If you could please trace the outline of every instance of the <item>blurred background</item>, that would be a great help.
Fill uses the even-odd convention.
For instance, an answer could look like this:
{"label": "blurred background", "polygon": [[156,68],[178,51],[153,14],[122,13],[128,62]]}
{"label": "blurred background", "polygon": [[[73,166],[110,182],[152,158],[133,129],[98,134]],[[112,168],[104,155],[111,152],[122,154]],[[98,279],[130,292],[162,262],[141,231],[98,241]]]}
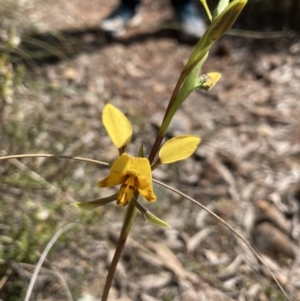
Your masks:
{"label": "blurred background", "polygon": [[[231,32],[216,42],[202,72],[219,71],[224,76],[210,92],[195,92],[186,101],[176,115],[168,133],[168,137],[184,134],[200,135],[202,141],[194,156],[177,164],[163,166],[154,172],[155,178],[181,190],[210,208],[240,232],[260,253],[291,297],[300,300],[299,284],[300,128],[299,114],[300,46],[299,32],[300,4],[298,0],[250,0]],[[29,153],[46,153],[84,157],[111,162],[119,155],[102,127],[101,113],[105,103],[110,102],[124,112],[134,125],[134,136],[126,151],[134,155],[142,144],[149,151],[178,77],[195,44],[181,42],[173,20],[173,13],[168,1],[143,1],[140,11],[143,22],[118,38],[111,38],[98,29],[98,24],[117,5],[117,1],[92,0],[86,1],[5,0],[0,3],[0,156]],[[23,300],[38,259],[52,236],[65,225],[76,222],[76,226],[60,237],[51,250],[37,279],[31,300],[72,300],[89,301],[100,300],[102,289],[121,226],[124,210],[113,203],[93,211],[82,211],[70,205],[74,202],[96,199],[115,193],[115,189],[99,189],[96,183],[107,174],[108,169],[99,165],[63,159],[28,158],[0,161],[0,299],[4,301]],[[226,228],[198,207],[176,195],[156,185],[157,202],[145,206],[173,227],[167,230],[148,225],[139,214],[117,270],[109,300],[167,301],[176,300],[284,300],[282,293],[246,247]],[[216,1],[207,1],[213,9]]]}

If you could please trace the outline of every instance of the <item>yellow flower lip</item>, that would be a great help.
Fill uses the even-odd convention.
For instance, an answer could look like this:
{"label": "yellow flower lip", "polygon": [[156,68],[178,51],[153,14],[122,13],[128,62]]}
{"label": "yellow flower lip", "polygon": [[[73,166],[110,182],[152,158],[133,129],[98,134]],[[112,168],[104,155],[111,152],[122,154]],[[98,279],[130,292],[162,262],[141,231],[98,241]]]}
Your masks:
{"label": "yellow flower lip", "polygon": [[141,195],[146,199],[151,202],[155,201],[156,197],[154,194],[152,186],[152,178],[150,162],[147,158],[133,157],[127,154],[128,153],[123,153],[113,164],[110,169],[109,175],[99,182],[98,185],[100,187],[110,187],[122,184],[121,185],[117,197],[117,204],[125,206],[130,202],[134,194],[134,190],[138,190]]}

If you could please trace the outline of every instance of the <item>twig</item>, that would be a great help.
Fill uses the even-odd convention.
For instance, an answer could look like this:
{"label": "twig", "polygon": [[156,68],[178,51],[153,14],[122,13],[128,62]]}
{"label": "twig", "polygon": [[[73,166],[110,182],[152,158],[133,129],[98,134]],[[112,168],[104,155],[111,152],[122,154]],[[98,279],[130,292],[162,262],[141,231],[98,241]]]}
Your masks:
{"label": "twig", "polygon": [[51,265],[51,268],[55,271],[57,276],[60,280],[64,288],[66,296],[67,296],[68,301],[73,301],[73,298],[70,290],[68,285],[66,281],[60,272],[55,266]]}
{"label": "twig", "polygon": [[5,284],[9,277],[12,272],[12,269],[10,268],[8,268],[5,273],[1,280],[0,281],[0,291]]}
{"label": "twig", "polygon": [[23,42],[28,42],[26,43],[31,44],[47,51],[53,55],[57,56],[60,60],[66,60],[70,62],[71,62],[70,58],[67,56],[61,51],[49,44],[43,41],[30,37],[24,37],[23,40]]}
{"label": "twig", "polygon": [[57,30],[55,30],[55,31],[51,33],[56,39],[60,41],[60,43],[64,46],[67,51],[68,54],[73,53],[75,52],[73,47],[71,43]]}
{"label": "twig", "polygon": [[24,301],[29,301],[33,288],[39,272],[45,259],[48,253],[57,240],[62,234],[66,232],[72,228],[77,224],[75,223],[70,223],[59,230],[51,239],[44,250],[37,264],[32,277],[28,288],[26,294]]}
{"label": "twig", "polygon": [[11,159],[11,161],[10,162],[22,171],[27,171],[30,177],[34,180],[43,182],[50,188],[51,192],[55,192],[59,189],[58,188],[50,183],[45,179],[41,176],[35,172],[33,171],[24,164],[19,161],[20,160],[15,159]]}
{"label": "twig", "polygon": [[269,31],[265,32],[253,31],[246,30],[236,29],[231,28],[227,33],[227,35],[242,37],[246,38],[259,39],[273,39],[277,38],[288,37],[292,35],[292,34],[286,31]]}
{"label": "twig", "polygon": [[208,157],[208,162],[220,175],[227,183],[229,186],[228,191],[231,196],[233,200],[237,201],[240,199],[236,186],[236,182],[233,175],[232,174],[228,168],[223,164],[221,162],[217,157],[210,157],[209,159]]}
{"label": "twig", "polygon": [[86,158],[82,157],[70,156],[63,155],[45,154],[19,154],[21,155],[16,155],[4,156],[0,157],[0,161],[3,160],[15,159],[22,158],[37,158],[42,157],[60,159],[68,159],[80,161],[84,162],[93,163],[105,166],[109,166],[109,164],[105,162],[100,161]]}
{"label": "twig", "polygon": [[292,301],[289,297],[284,289],[275,276],[264,262],[264,261],[261,257],[254,249],[242,236],[239,232],[238,232],[231,226],[225,221],[212,211],[205,206],[203,205],[199,202],[178,190],[172,187],[157,180],[153,179],[153,183],[154,182],[163,187],[182,196],[203,209],[232,231],[251,251],[258,260],[266,269],[281,291],[287,299],[287,300]]}

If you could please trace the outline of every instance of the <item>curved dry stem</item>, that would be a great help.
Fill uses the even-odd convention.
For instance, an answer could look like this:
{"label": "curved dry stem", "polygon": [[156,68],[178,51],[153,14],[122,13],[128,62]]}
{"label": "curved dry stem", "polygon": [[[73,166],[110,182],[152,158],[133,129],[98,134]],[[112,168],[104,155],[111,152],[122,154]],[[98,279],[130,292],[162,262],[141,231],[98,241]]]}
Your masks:
{"label": "curved dry stem", "polygon": [[227,33],[227,35],[236,36],[245,38],[260,39],[274,39],[278,38],[287,37],[291,35],[292,34],[286,31],[276,31],[258,32],[254,31],[246,30],[231,28]]}
{"label": "curved dry stem", "polygon": [[4,156],[0,157],[0,161],[3,160],[15,159],[26,158],[37,158],[42,157],[60,159],[67,159],[85,162],[98,164],[100,165],[109,166],[109,164],[105,162],[100,161],[86,158],[82,157],[72,156],[61,155],[47,154],[19,154],[21,155],[16,155]]}
{"label": "curved dry stem", "polygon": [[72,228],[77,224],[75,223],[70,223],[59,230],[51,239],[44,250],[37,264],[32,277],[28,288],[26,294],[24,301],[29,301],[33,288],[39,272],[46,257],[52,247],[60,236]]}
{"label": "curved dry stem", "polygon": [[65,293],[66,296],[68,301],[74,301],[74,299],[73,298],[70,290],[65,279],[58,269],[54,266],[50,266],[52,267],[50,268],[56,272],[56,275],[60,280],[63,286]]}
{"label": "curved dry stem", "polygon": [[65,36],[58,31],[60,30],[55,30],[49,34],[53,35],[63,46],[64,46],[67,51],[68,54],[72,53],[76,52],[75,51],[72,45],[68,40],[68,39],[64,37]]}
{"label": "curved dry stem", "polygon": [[28,64],[33,70],[38,68],[37,65],[27,52],[20,47],[16,48],[14,48],[9,50],[10,52],[15,53],[20,56],[24,61],[25,59],[27,64],[28,62]]}
{"label": "curved dry stem", "polygon": [[200,207],[228,228],[246,245],[251,251],[257,259],[266,269],[281,291],[287,299],[287,300],[292,301],[289,297],[284,289],[275,276],[264,262],[260,255],[256,252],[252,246],[244,239],[242,235],[238,232],[230,225],[215,213],[199,202],[178,190],[172,187],[157,180],[153,179],[152,178],[153,182],[154,182],[163,187],[166,188],[171,191],[178,194],[183,197]]}

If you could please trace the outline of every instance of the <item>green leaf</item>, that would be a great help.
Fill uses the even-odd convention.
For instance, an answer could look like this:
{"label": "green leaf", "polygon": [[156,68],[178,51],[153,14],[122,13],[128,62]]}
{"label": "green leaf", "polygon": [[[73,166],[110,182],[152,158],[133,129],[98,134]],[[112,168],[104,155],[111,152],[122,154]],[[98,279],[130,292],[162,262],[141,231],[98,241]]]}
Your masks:
{"label": "green leaf", "polygon": [[164,120],[160,129],[162,135],[165,135],[172,119],[174,115],[178,109],[184,101],[195,89],[197,83],[198,75],[200,71],[201,68],[206,60],[208,56],[208,52],[206,52],[202,59],[202,60],[199,61],[197,65],[193,67],[189,73],[184,81],[182,86],[179,91],[167,115]]}
{"label": "green leaf", "polygon": [[223,11],[229,4],[229,0],[220,0],[218,3],[218,4],[213,14],[213,20],[219,15],[223,12]]}
{"label": "green leaf", "polygon": [[76,202],[71,204],[71,205],[79,208],[85,210],[92,210],[96,208],[107,204],[115,200],[116,200],[117,194],[115,194],[108,197],[103,198],[90,201],[82,202]]}
{"label": "green leaf", "polygon": [[164,221],[160,219],[148,211],[147,210],[144,214],[145,219],[150,223],[157,226],[167,228],[171,228],[171,226]]}
{"label": "green leaf", "polygon": [[202,4],[210,21],[212,21],[212,18],[211,13],[207,4],[206,0],[199,0]]}
{"label": "green leaf", "polygon": [[188,72],[190,70],[201,61],[216,40],[219,38],[229,30],[235,21],[241,11],[246,4],[248,0],[234,0],[223,10],[221,14],[216,17],[211,24],[207,29],[197,44],[189,59],[184,68],[184,72]]}
{"label": "green leaf", "polygon": [[208,40],[211,41],[215,41],[221,37],[223,35],[231,28],[235,21],[238,16],[246,4],[248,0],[235,0],[231,2],[230,3],[213,21],[211,25],[208,29]]}

